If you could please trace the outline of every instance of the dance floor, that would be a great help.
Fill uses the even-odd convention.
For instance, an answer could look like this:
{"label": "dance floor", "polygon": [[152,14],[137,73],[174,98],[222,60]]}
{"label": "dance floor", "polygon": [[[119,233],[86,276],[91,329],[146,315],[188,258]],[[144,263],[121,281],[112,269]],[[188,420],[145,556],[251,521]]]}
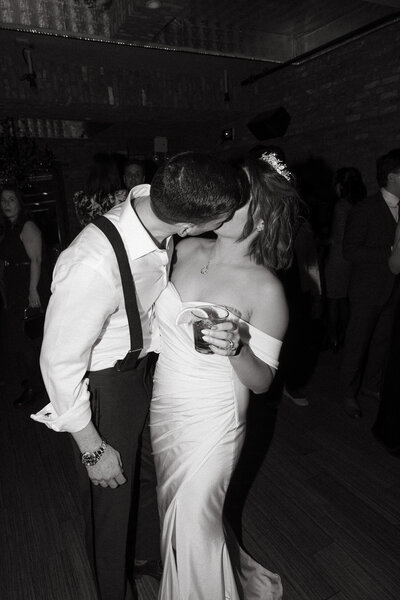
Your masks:
{"label": "dance floor", "polygon": [[[323,351],[310,388],[310,406],[300,408],[285,397],[277,410],[261,405],[262,398],[256,398],[251,410],[250,427],[251,436],[245,450],[244,461],[231,489],[228,513],[239,534],[241,514],[243,544],[250,553],[268,568],[281,574],[285,600],[400,600],[400,460],[387,454],[369,432],[378,407],[373,400],[364,399],[364,417],[356,422],[343,414],[337,389],[339,355]],[[97,600],[83,547],[82,520],[76,491],[70,443],[67,434],[57,434],[30,420],[28,415],[37,407],[13,408],[12,403],[13,389],[3,385],[0,404],[0,600]],[[148,577],[138,583],[139,600],[156,600],[158,583]]]}

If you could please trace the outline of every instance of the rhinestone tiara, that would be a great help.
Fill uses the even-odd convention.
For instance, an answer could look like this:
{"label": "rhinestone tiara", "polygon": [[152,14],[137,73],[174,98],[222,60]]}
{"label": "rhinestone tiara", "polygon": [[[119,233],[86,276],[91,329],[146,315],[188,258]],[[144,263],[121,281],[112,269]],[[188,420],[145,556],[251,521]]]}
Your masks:
{"label": "rhinestone tiara", "polygon": [[272,168],[278,172],[278,174],[282,176],[289,181],[290,181],[292,177],[290,172],[287,167],[287,165],[280,160],[274,153],[264,152],[259,158],[265,162],[267,162]]}

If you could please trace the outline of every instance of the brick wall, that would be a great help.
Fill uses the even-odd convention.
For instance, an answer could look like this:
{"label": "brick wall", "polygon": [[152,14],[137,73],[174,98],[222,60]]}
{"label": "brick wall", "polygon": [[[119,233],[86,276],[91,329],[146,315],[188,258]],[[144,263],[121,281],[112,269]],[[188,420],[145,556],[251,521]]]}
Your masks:
{"label": "brick wall", "polygon": [[[300,66],[291,66],[276,72],[242,89],[251,91],[251,111],[253,115],[283,104],[291,116],[291,123],[285,136],[271,141],[282,146],[286,152],[289,162],[294,163],[306,160],[310,157],[322,157],[333,170],[343,166],[355,166],[361,170],[369,192],[376,190],[375,173],[375,158],[394,147],[400,147],[400,25],[396,24],[379,30],[314,59]],[[247,130],[244,119],[237,127],[237,136],[241,143],[258,143]],[[253,70],[250,74],[258,73]]]}

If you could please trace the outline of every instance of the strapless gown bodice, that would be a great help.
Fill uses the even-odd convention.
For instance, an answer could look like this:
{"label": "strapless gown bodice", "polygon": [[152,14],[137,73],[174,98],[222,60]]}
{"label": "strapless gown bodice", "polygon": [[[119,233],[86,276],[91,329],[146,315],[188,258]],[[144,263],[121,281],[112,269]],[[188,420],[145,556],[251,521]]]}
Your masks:
{"label": "strapless gown bodice", "polygon": [[[228,358],[214,354],[200,354],[194,348],[192,324],[177,324],[177,318],[182,311],[209,302],[183,302],[173,284],[169,283],[157,301],[156,308],[161,334],[161,350],[155,373],[150,415],[151,438],[157,475],[157,494],[162,529],[161,549],[164,568],[159,594],[159,600],[280,600],[282,593],[280,578],[257,563],[241,549],[223,521],[223,507],[228,485],[242,448],[244,438],[248,391],[238,379]],[[230,318],[238,320],[242,337],[250,346],[254,354],[273,367],[277,367],[281,342],[260,331],[232,314]]]}
{"label": "strapless gown bodice", "polygon": [[[191,398],[199,397],[204,398],[211,388],[213,398],[218,392],[226,393],[228,386],[234,385],[236,393],[242,397],[247,395],[247,391],[237,378],[228,358],[214,354],[200,354],[194,349],[193,330],[191,323],[176,324],[176,319],[182,310],[192,307],[206,305],[211,303],[192,301],[183,303],[175,286],[170,282],[167,287],[156,302],[156,313],[160,324],[161,340],[161,352],[157,366],[156,381],[157,386],[168,388],[172,381],[176,387],[179,378],[179,394],[185,394],[189,392]],[[255,355],[275,369],[278,367],[278,358],[282,342],[266,334],[245,321],[231,313],[229,318],[238,322],[242,337],[249,345]],[[193,389],[194,379],[197,387]]]}

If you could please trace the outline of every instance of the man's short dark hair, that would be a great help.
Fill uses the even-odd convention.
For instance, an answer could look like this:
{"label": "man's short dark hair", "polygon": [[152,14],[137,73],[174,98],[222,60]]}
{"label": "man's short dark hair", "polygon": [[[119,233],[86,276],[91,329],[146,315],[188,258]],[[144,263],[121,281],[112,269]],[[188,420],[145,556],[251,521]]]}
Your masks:
{"label": "man's short dark hair", "polygon": [[152,208],[156,216],[161,220],[168,223],[190,222],[196,224],[212,220],[223,214],[232,214],[248,201],[249,189],[247,179],[242,172],[210,155],[192,152],[186,152],[174,156],[158,169],[152,181],[150,194]]}
{"label": "man's short dark hair", "polygon": [[386,154],[378,158],[376,163],[377,167],[377,180],[380,187],[385,187],[387,184],[388,174],[393,173],[400,171],[400,148],[396,148],[398,149],[393,149]]}

